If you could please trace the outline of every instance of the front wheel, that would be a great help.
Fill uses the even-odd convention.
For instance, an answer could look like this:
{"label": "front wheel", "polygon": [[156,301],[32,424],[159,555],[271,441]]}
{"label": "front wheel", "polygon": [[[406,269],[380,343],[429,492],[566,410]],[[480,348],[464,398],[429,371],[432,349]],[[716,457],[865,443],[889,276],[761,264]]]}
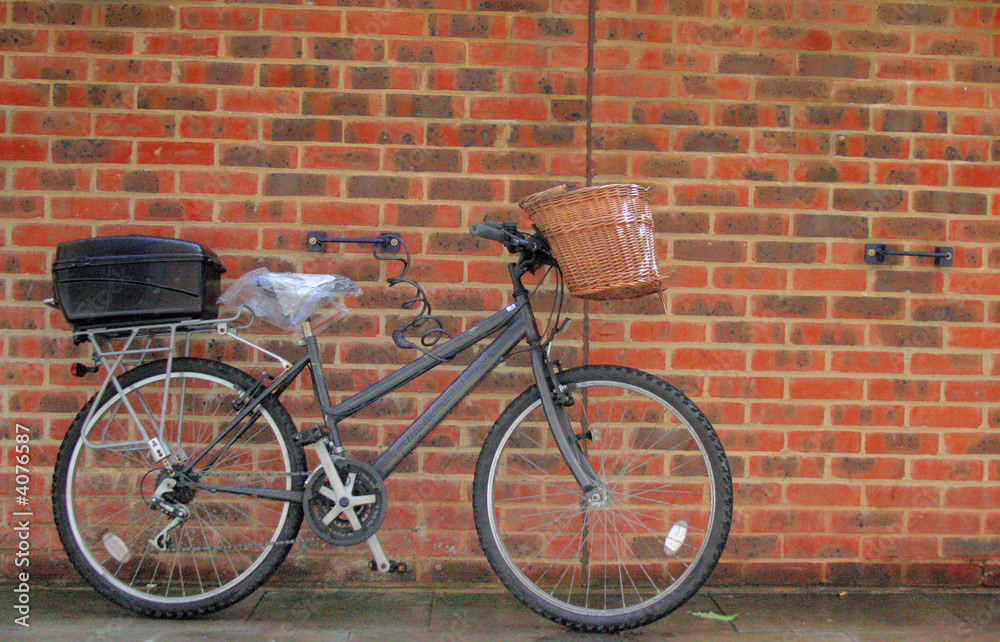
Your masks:
{"label": "front wheel", "polygon": [[724,449],[708,419],[681,391],[648,373],[617,366],[582,366],[557,375],[575,402],[565,408],[577,443],[599,476],[601,496],[586,499],[559,452],[543,412],[537,386],[526,390],[505,409],[488,435],[476,469],[473,498],[476,528],[485,553],[500,579],[525,605],[555,622],[578,629],[609,632],[646,625],[679,607],[701,587],[715,566],[725,546],[731,522],[733,501],[731,477]]}

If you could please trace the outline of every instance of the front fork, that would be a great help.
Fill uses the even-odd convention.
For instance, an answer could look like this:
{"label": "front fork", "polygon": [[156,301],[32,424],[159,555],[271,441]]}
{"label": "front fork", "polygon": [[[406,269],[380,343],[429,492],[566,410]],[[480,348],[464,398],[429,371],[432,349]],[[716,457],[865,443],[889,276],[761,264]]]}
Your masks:
{"label": "front fork", "polygon": [[532,369],[538,388],[543,410],[554,439],[563,458],[581,489],[586,500],[591,503],[600,503],[604,496],[604,489],[597,473],[580,447],[565,410],[567,393],[563,391],[550,362],[541,345],[532,345],[531,357]]}

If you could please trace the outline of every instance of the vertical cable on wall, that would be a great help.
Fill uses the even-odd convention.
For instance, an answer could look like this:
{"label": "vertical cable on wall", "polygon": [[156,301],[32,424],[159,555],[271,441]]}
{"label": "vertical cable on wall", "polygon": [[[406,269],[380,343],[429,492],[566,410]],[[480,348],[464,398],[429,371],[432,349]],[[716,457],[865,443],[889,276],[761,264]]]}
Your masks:
{"label": "vertical cable on wall", "polygon": [[[589,0],[588,7],[588,31],[586,81],[586,159],[585,182],[586,186],[592,186],[594,178],[593,157],[593,108],[595,64],[597,0]],[[583,365],[589,364],[590,343],[589,339],[590,317],[590,302],[584,299],[583,310],[583,330],[582,361]]]}

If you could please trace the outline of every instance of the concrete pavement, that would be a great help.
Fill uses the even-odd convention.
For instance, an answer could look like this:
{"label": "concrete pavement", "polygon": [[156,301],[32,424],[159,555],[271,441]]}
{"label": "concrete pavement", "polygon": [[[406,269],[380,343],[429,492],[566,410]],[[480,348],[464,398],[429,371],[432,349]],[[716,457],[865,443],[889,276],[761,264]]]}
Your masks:
{"label": "concrete pavement", "polygon": [[[195,621],[148,620],[118,608],[89,589],[32,588],[30,628],[16,627],[12,587],[2,587],[0,601],[3,605],[0,640],[50,640],[62,642],[308,642],[384,641],[417,642],[611,640],[668,640],[710,642],[798,642],[938,642],[951,640],[1000,641],[1000,591],[954,591],[764,590],[706,588],[682,608],[651,626],[614,635],[590,635],[571,632],[535,615],[502,590],[475,592],[451,590],[295,590],[266,587],[235,607]],[[693,615],[700,612],[739,616],[728,622]]]}

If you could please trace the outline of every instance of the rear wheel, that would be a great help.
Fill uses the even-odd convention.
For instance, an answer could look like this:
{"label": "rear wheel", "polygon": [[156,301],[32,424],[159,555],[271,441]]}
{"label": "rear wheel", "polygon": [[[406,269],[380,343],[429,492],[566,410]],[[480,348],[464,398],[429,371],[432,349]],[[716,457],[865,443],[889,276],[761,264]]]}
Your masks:
{"label": "rear wheel", "polygon": [[730,471],[721,442],[707,418],[684,394],[662,380],[641,371],[615,366],[587,366],[563,372],[558,377],[576,402],[565,409],[579,444],[602,482],[600,498],[585,498],[557,449],[542,409],[537,387],[532,387],[512,402],[496,422],[486,440],[476,471],[473,499],[477,532],[489,562],[510,591],[533,610],[561,624],[590,631],[614,631],[648,624],[679,607],[697,591],[711,573],[723,551],[730,528],[733,502]]}
{"label": "rear wheel", "polygon": [[[218,610],[241,600],[265,582],[287,556],[302,520],[302,504],[206,490],[185,483],[176,473],[205,449],[235,415],[242,394],[256,384],[251,376],[228,365],[203,359],[177,358],[168,379],[165,361],[154,361],[120,375],[121,393],[111,388],[80,411],[67,433],[57,457],[53,485],[54,516],[59,535],[70,561],[87,582],[110,600],[139,613],[161,617],[189,617]],[[291,441],[296,429],[285,408],[270,396],[261,403],[255,420],[234,439],[228,436],[206,454],[191,472],[198,483],[302,491],[305,474],[305,454]],[[162,442],[172,451],[172,459],[153,463],[135,418],[150,432],[163,420]],[[152,508],[154,495],[164,505]],[[91,406],[97,406],[91,418],[87,419]]]}

